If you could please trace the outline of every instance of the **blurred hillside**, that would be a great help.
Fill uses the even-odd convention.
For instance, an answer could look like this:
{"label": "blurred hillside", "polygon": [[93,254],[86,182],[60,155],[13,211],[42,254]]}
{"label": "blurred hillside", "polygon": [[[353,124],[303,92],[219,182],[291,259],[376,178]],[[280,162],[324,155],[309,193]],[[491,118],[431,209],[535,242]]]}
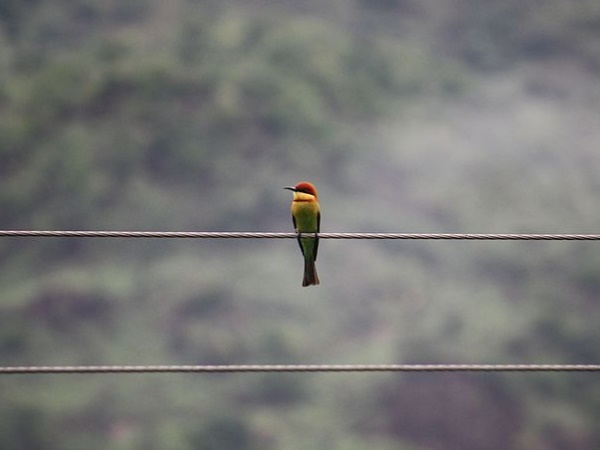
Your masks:
{"label": "blurred hillside", "polygon": [[[307,178],[318,186],[323,210],[323,231],[597,233],[600,159],[600,5],[593,1],[435,0],[226,1],[200,0],[3,0],[0,5],[0,223],[2,229],[78,229],[222,231],[290,231],[289,193],[280,188]],[[322,241],[318,264],[322,286],[301,289],[301,259],[294,241],[1,238],[0,247],[0,357],[4,365],[129,364],[354,363],[597,363],[599,359],[600,248],[584,242],[409,242]],[[306,448],[408,450],[598,449],[600,400],[595,375],[567,374],[257,375],[215,376],[167,375],[0,377],[0,449],[56,449],[297,450]]]}

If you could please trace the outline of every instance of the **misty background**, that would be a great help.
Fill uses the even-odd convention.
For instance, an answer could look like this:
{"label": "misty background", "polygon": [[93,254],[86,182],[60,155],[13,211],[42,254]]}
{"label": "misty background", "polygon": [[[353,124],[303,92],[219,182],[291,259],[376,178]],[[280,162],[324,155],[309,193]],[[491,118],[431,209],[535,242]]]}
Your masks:
{"label": "misty background", "polygon": [[[0,0],[0,228],[7,229],[197,231],[291,231],[290,193],[280,188],[307,179],[319,188],[323,232],[597,233],[600,190],[600,3],[594,0],[302,0]],[[321,286],[301,288],[302,260],[295,240],[214,240],[31,238],[0,238],[0,360],[3,365],[513,363],[599,363],[600,248],[595,242],[321,241],[318,264]],[[0,448],[10,450],[56,449],[293,450],[316,448],[335,450],[476,450],[590,450],[600,448],[600,388],[596,375],[560,373],[366,374],[94,375],[3,376],[0,380]]]}

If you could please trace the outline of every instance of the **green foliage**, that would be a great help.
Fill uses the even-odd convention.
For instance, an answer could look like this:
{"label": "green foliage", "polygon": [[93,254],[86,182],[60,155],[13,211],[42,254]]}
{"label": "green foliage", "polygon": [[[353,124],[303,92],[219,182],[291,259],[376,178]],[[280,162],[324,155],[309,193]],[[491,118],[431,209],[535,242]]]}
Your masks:
{"label": "green foliage", "polygon": [[521,61],[573,56],[597,68],[600,62],[598,50],[589,45],[590,40],[598,39],[600,14],[600,8],[596,2],[584,0],[572,2],[568,6],[559,0],[552,1],[534,0],[526,3],[515,1],[491,1],[483,5],[479,2],[470,0],[457,1],[459,14],[455,14],[456,22],[449,22],[449,28],[453,38],[452,45],[461,50],[464,58],[478,68],[503,67]]}
{"label": "green foliage", "polygon": [[53,441],[50,418],[44,415],[37,407],[32,405],[28,406],[14,405],[4,403],[0,415],[1,420],[0,431],[0,443],[3,448],[19,450],[27,450],[37,448],[57,449],[61,446]]}
{"label": "green foliage", "polygon": [[244,421],[237,417],[227,417],[219,418],[217,417],[204,424],[200,430],[194,433],[190,439],[192,448],[199,450],[233,450],[242,448],[246,449],[265,448],[255,443],[255,438],[253,438]]}

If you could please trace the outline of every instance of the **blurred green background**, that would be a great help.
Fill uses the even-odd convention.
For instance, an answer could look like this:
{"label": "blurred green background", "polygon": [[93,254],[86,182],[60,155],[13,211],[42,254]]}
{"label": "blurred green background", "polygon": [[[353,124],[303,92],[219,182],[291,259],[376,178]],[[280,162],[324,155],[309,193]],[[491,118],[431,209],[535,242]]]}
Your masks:
{"label": "blurred green background", "polygon": [[[594,0],[319,0],[0,0],[0,228],[7,229],[202,231],[291,231],[287,185],[306,179],[318,185],[323,212],[322,231],[534,233],[598,233],[600,185],[600,3]],[[403,363],[598,363],[600,359],[600,248],[593,242],[322,241],[318,265],[322,286],[301,289],[302,260],[293,240],[192,240],[0,238],[0,359],[3,365]],[[600,383],[594,374],[455,374],[46,375],[0,377],[0,448],[8,450],[155,450],[298,450],[305,449],[354,450],[599,449]]]}

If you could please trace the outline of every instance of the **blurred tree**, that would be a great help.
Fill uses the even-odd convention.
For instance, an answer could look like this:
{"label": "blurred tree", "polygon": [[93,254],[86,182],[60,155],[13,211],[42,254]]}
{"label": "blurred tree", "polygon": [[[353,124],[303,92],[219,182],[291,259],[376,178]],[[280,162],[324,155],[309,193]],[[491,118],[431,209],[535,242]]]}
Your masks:
{"label": "blurred tree", "polygon": [[257,448],[265,448],[262,444],[258,445],[256,438],[252,436],[251,432],[244,421],[237,417],[230,416],[224,417],[216,417],[211,419],[207,422],[197,431],[193,433],[190,438],[190,443],[195,450],[236,450],[241,448],[251,450]]}

